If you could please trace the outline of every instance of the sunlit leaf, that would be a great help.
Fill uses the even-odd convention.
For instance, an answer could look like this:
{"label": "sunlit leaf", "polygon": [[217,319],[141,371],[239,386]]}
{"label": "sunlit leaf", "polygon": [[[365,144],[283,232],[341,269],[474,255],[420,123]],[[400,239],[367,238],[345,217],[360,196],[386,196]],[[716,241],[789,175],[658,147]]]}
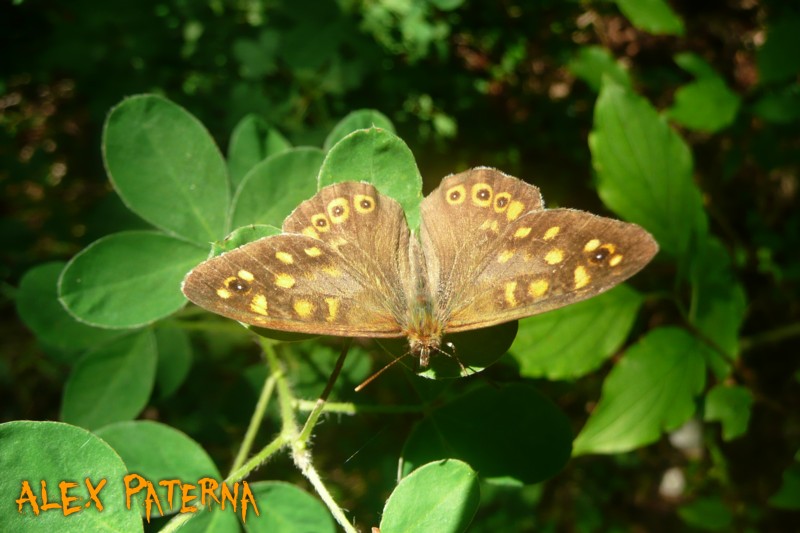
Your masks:
{"label": "sunlit leaf", "polygon": [[719,421],[722,425],[723,439],[727,441],[734,439],[746,433],[754,400],[753,394],[745,387],[720,384],[709,391],[705,398],[705,407],[704,420],[709,421]]}

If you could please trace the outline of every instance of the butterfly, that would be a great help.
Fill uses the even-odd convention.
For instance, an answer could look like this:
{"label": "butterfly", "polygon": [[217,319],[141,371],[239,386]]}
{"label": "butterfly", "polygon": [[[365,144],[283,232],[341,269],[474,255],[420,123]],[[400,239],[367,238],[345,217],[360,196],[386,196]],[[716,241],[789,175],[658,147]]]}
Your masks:
{"label": "butterfly", "polygon": [[571,209],[545,209],[539,188],[494,169],[480,167],[447,177],[422,202],[419,234],[410,230],[401,205],[366,182],[343,182],[326,186],[296,208],[284,221],[281,234],[262,238],[201,263],[186,275],[181,288],[187,299],[208,310],[249,325],[290,332],[355,337],[384,338],[405,337],[422,370],[428,366],[431,354],[441,350],[443,335],[488,327],[556,309],[591,297],[612,288],[641,270],[659,250],[655,239],[640,226]]}

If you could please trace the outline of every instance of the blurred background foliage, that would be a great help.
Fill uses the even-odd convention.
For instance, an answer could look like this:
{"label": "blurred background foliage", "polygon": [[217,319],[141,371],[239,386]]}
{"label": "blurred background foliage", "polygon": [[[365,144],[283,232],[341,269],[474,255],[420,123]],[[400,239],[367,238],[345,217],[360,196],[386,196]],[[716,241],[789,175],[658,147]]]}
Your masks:
{"label": "blurred background foliage", "polygon": [[[604,75],[632,86],[667,116],[692,148],[695,172],[714,231],[723,240],[748,297],[738,374],[757,398],[746,436],[724,443],[713,426],[685,430],[705,433],[683,445],[682,433],[626,455],[579,457],[549,483],[513,491],[495,487],[484,495],[481,523],[486,530],[549,528],[553,530],[670,530],[685,524],[709,530],[728,530],[735,524],[759,524],[759,531],[781,531],[799,515],[791,500],[782,511],[767,507],[800,445],[800,349],[800,210],[797,203],[800,160],[800,7],[790,1],[661,2],[397,0],[146,0],[120,2],[19,0],[0,4],[0,138],[2,335],[0,376],[2,419],[57,419],[65,366],[45,356],[14,313],[13,297],[23,272],[46,260],[65,260],[101,235],[144,225],[120,206],[101,165],[100,132],[107,111],[128,94],[161,93],[198,116],[224,150],[232,128],[248,113],[259,115],[295,145],[321,146],[332,127],[352,109],[373,108],[385,113],[414,152],[428,192],[444,175],[477,165],[494,166],[539,185],[549,206],[562,205],[607,214],[594,191],[588,138],[596,96]],[[178,399],[162,407],[161,416],[183,420],[175,425],[196,437],[222,465],[227,463],[249,415],[245,370],[259,356],[221,340],[206,364],[195,364],[184,387],[215,391],[204,405],[182,405]],[[348,465],[326,464],[332,483],[345,488],[343,507],[379,509],[385,495],[370,493],[370,479],[393,475],[397,453],[395,420],[382,415],[344,419],[314,442],[317,459],[326,463],[326,449],[357,455]],[[606,370],[573,383],[542,383],[540,387],[576,421],[584,419],[591,398],[597,397]],[[297,475],[282,458],[269,467],[297,482]],[[676,468],[684,473],[679,491],[668,490]],[[387,388],[382,391],[386,403],[404,403]],[[787,479],[800,485],[797,469]]]}

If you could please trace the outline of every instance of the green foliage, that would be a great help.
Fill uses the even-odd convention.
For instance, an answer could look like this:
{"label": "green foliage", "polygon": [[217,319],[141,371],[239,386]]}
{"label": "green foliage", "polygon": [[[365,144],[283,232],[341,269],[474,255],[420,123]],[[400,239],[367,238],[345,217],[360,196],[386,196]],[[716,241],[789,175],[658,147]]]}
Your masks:
{"label": "green foliage", "polygon": [[[130,7],[77,0],[64,7],[17,2],[1,9],[0,24],[16,48],[2,68],[0,179],[4,193],[2,292],[29,331],[6,319],[0,377],[6,423],[0,424],[1,524],[16,531],[352,531],[380,525],[381,531],[478,531],[779,530],[797,513],[800,489],[797,447],[797,293],[800,220],[796,207],[800,103],[797,10],[774,3],[695,10],[667,1],[472,3],[453,0],[422,2],[144,2]],[[185,273],[206,258],[278,232],[285,216],[322,186],[345,180],[369,181],[402,204],[412,228],[419,224],[419,202],[441,176],[475,165],[491,165],[537,184],[549,204],[607,212],[647,228],[663,252],[631,282],[580,304],[508,324],[444,337],[457,347],[456,358],[435,355],[428,370],[416,376],[413,358],[403,357],[359,394],[352,389],[408,351],[406,341],[356,342],[341,366],[339,340],[246,328],[186,304],[179,287]],[[211,510],[147,517],[142,492],[127,511],[120,480],[132,471],[150,479],[249,481],[261,514]],[[16,512],[21,480],[29,480],[36,495],[44,478],[52,501],[62,479],[79,482],[73,493],[88,502],[83,478],[108,479],[101,513],[90,507],[75,514]],[[681,443],[675,431],[685,425],[700,428],[692,443]],[[109,180],[100,179],[98,144]],[[64,423],[13,420],[60,418]]]}

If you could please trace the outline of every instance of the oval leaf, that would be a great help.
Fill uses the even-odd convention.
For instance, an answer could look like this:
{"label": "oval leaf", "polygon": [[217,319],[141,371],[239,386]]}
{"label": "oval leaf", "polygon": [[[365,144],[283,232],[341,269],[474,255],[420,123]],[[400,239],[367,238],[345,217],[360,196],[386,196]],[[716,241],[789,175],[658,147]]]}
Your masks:
{"label": "oval leaf", "polygon": [[450,532],[461,532],[466,530],[473,518],[480,502],[480,489],[476,472],[467,464],[457,460],[449,459],[424,465],[401,480],[390,496],[385,505],[380,526],[381,533]]}
{"label": "oval leaf", "polygon": [[122,331],[92,327],[78,321],[70,314],[58,300],[57,281],[66,263],[54,262],[40,265],[29,270],[21,280],[16,299],[17,310],[22,320],[36,335],[43,344],[62,350],[73,351],[81,350],[122,334]]}
{"label": "oval leaf", "polygon": [[248,514],[244,529],[249,533],[334,533],[336,529],[330,514],[320,501],[301,489],[291,484],[279,482],[259,482],[251,485],[254,494],[260,511],[260,516]]}
{"label": "oval leaf", "polygon": [[695,413],[695,397],[702,391],[705,381],[704,344],[681,329],[669,327],[654,330],[629,349],[607,378],[603,387],[601,399],[574,443],[574,454],[624,452],[656,441],[662,432],[677,429]]}
{"label": "oval leaf", "polygon": [[241,119],[232,132],[228,152],[228,167],[232,186],[236,189],[247,173],[254,167],[269,156],[280,153],[291,148],[291,144],[275,129],[270,127],[264,120],[257,116],[250,114]]}
{"label": "oval leaf", "polygon": [[705,406],[704,421],[721,421],[723,439],[727,441],[734,439],[746,433],[754,400],[754,396],[750,390],[741,386],[730,386],[719,384],[709,391],[705,398]]}
{"label": "oval leaf", "polygon": [[576,304],[522,320],[516,339],[511,348],[512,355],[519,362],[521,375],[528,377],[545,377],[552,380],[578,378],[597,368],[620,348],[629,334],[643,299],[639,293],[624,284],[605,293]]}
{"label": "oval leaf", "polygon": [[361,129],[379,128],[395,134],[395,129],[393,124],[388,117],[376,110],[372,109],[362,109],[351,112],[336,125],[327,137],[322,148],[327,152],[338,142],[351,133]]}
{"label": "oval leaf", "polygon": [[511,478],[526,484],[539,482],[554,475],[563,468],[570,456],[572,435],[569,420],[556,406],[532,387],[524,385],[511,385],[498,390],[487,386],[477,389],[435,410],[415,427],[404,447],[400,471],[407,472],[419,465],[436,459],[453,458],[464,460],[478,470],[483,478]]}
{"label": "oval leaf", "polygon": [[291,149],[268,158],[254,167],[245,177],[235,195],[232,210],[231,227],[237,228],[249,224],[261,224],[281,227],[284,219],[303,201],[316,194],[317,179],[324,157],[323,152],[316,148],[303,147]]}
{"label": "oval leaf", "polygon": [[[199,487],[198,481],[207,477],[219,483],[221,476],[214,463],[199,444],[180,431],[160,423],[149,421],[128,421],[107,425],[94,433],[107,442],[122,458],[129,472],[139,475],[144,479],[131,481],[131,486],[136,486],[147,481],[152,481],[162,507],[163,515],[171,514],[180,510],[180,505],[169,507],[168,487],[157,484],[162,480],[174,480]],[[134,495],[132,506],[139,510],[143,517],[147,515],[144,500],[146,492],[143,490]],[[154,504],[151,510],[150,518],[162,515]],[[173,494],[173,503],[181,496]]]}
{"label": "oval leaf", "polygon": [[665,0],[615,0],[618,6],[622,12],[631,22],[636,27],[654,34],[664,34],[683,35],[685,31],[684,24]]}
{"label": "oval leaf", "polygon": [[161,97],[153,95],[140,95],[126,99],[111,111],[106,121],[103,136],[103,153],[107,172],[115,188],[130,209],[155,226],[174,233],[197,243],[204,243],[220,239],[225,235],[230,193],[226,167],[222,156],[209,133],[198,120],[181,107]]}
{"label": "oval leaf", "polygon": [[404,210],[410,228],[415,229],[419,224],[419,205],[422,199],[421,191],[422,179],[411,151],[401,139],[388,131],[376,128],[365,130],[359,130],[347,136],[335,145],[328,153],[320,171],[319,180],[319,188],[335,183],[347,181],[363,181],[371,183],[383,194],[390,196],[400,203]]}
{"label": "oval leaf", "polygon": [[642,225],[652,233],[664,251],[688,260],[690,244],[700,240],[707,232],[707,223],[700,192],[692,180],[692,164],[690,151],[685,143],[656,112],[646,100],[619,86],[607,83],[603,87],[595,108],[594,127],[589,139],[594,166],[598,176],[598,193],[606,205],[625,219]]}
{"label": "oval leaf", "polygon": [[65,267],[59,280],[59,293],[62,304],[79,320],[92,325],[111,328],[129,328],[144,325],[169,315],[182,307],[186,301],[180,290],[180,283],[187,272],[207,257],[207,249],[157,232],[132,231],[114,234],[96,241],[77,254]]}
{"label": "oval leaf", "polygon": [[[122,460],[107,444],[84,429],[56,422],[15,421],[0,425],[0,471],[4,472],[0,480],[0,494],[4,495],[1,514],[4,530],[30,533],[64,531],[86,532],[96,531],[141,532],[143,528],[141,517],[126,508],[124,491],[120,489],[126,470]],[[68,497],[78,498],[69,502],[70,514],[66,517],[62,509],[45,511],[41,509],[43,493],[41,481],[46,482],[47,498],[50,503],[61,502],[60,482],[76,483],[65,487]],[[96,494],[104,509],[99,511],[86,486],[87,477],[95,490],[104,479],[106,483]],[[39,511],[38,515],[34,514],[32,501],[23,493],[23,480],[28,482]],[[19,509],[15,500],[21,496],[24,500]]]}
{"label": "oval leaf", "polygon": [[147,404],[154,385],[157,360],[156,341],[151,330],[143,330],[111,341],[89,352],[79,360],[69,377],[65,386],[61,417],[64,421],[92,429],[114,422],[132,419],[138,415]]}

